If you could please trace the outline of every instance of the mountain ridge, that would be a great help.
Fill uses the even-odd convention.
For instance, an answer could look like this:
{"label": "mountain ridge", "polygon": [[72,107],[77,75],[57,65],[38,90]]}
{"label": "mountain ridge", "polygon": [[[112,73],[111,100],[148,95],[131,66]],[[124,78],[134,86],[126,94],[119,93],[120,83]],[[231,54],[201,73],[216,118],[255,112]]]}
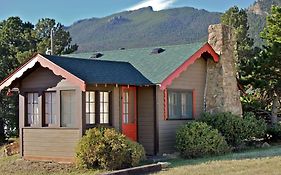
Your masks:
{"label": "mountain ridge", "polygon": [[[75,22],[70,26],[66,27],[72,36],[73,42],[78,44],[79,48],[78,52],[87,52],[105,50],[112,50],[122,48],[134,48],[149,47],[163,45],[188,44],[190,43],[207,41],[208,31],[208,25],[213,24],[220,23],[221,12],[212,12],[202,9],[198,9],[191,7],[184,7],[154,11],[152,7],[146,7],[136,10],[119,12],[105,17],[97,18],[91,18],[79,20]],[[258,0],[252,4],[249,8],[247,8],[249,28],[249,34],[254,40],[256,46],[262,46],[263,42],[258,35],[265,25],[266,16],[270,11],[271,5],[281,5],[281,0]]]}
{"label": "mountain ridge", "polygon": [[205,10],[200,10],[190,7],[186,7],[157,11],[153,11],[152,7],[148,7],[137,10],[121,12],[101,18],[93,18],[81,20],[66,28],[70,33],[74,43],[78,43],[80,52],[88,51],[117,49],[122,47],[129,48],[148,47],[158,45],[169,45],[191,43],[199,41],[205,41],[207,38],[207,29],[210,24],[219,23],[221,13],[215,12],[209,12]]}
{"label": "mountain ridge", "polygon": [[263,41],[260,37],[260,33],[263,29],[266,23],[266,17],[269,13],[270,14],[272,4],[273,5],[277,5],[281,6],[281,0],[256,0],[248,9],[248,14],[249,32],[249,36],[254,39],[255,46],[262,47],[263,43]]}

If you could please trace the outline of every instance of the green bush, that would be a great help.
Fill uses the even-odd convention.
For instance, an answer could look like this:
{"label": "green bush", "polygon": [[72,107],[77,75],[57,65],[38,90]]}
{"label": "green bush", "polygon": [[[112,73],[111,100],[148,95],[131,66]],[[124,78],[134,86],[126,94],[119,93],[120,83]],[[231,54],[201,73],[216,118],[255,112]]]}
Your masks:
{"label": "green bush", "polygon": [[243,118],[239,116],[234,115],[230,113],[222,113],[212,114],[206,113],[202,116],[201,120],[214,128],[218,129],[220,133],[224,136],[228,144],[235,147],[238,146],[244,141],[248,140],[248,141],[252,140],[256,138],[262,138],[265,136],[266,130],[266,124],[264,120],[260,119],[256,119],[254,115],[250,113],[245,114]]}
{"label": "green bush", "polygon": [[253,114],[255,113],[250,112],[249,113],[245,113],[243,117],[243,120],[245,128],[245,136],[247,140],[252,140],[258,138],[264,138],[266,134],[267,126],[267,125],[264,119],[259,119]]}
{"label": "green bush", "polygon": [[267,134],[271,135],[270,136],[270,140],[273,141],[277,141],[281,140],[281,123],[277,123],[273,125],[268,127],[267,130]]}
{"label": "green bush", "polygon": [[101,168],[105,169],[112,170],[130,167],[138,165],[140,161],[145,158],[145,152],[143,147],[139,144],[135,142],[129,140],[122,134],[118,133],[115,129],[109,128],[97,127],[99,128],[95,128],[87,130],[85,135],[82,138],[78,144],[76,154],[76,162],[78,167],[95,168]]}
{"label": "green bush", "polygon": [[176,147],[184,158],[191,158],[200,157],[208,155],[216,155],[225,153],[229,151],[227,143],[224,138],[225,137],[221,136],[217,129],[213,129],[212,127],[207,125],[206,123],[198,122],[189,122],[178,130],[176,134]]}

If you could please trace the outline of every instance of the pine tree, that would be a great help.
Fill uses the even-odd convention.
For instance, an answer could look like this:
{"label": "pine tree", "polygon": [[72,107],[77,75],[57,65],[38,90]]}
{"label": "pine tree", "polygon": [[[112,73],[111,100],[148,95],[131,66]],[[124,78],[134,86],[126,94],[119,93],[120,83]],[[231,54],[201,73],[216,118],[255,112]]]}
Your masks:
{"label": "pine tree", "polygon": [[248,32],[249,28],[247,19],[248,19],[246,10],[244,9],[240,9],[236,6],[235,6],[233,7],[232,7],[223,14],[221,18],[221,22],[226,25],[233,27],[235,29],[236,41],[236,50],[237,68],[238,74],[237,79],[238,77],[240,81],[243,81],[249,74],[249,67],[250,61],[254,56],[255,53],[253,47],[254,44],[253,39],[250,38]]}
{"label": "pine tree", "polygon": [[[9,17],[8,19],[0,22],[0,82],[6,77],[16,68],[22,63],[32,56],[35,52],[45,53],[46,49],[50,47],[50,30],[54,27],[55,35],[55,54],[61,54],[74,52],[79,47],[76,45],[70,45],[71,39],[69,32],[65,31],[63,26],[59,23],[56,23],[54,19],[41,19],[36,25],[36,27],[32,24],[28,22],[24,22],[18,17]],[[0,142],[4,140],[5,135],[4,132],[4,128],[6,128],[10,131],[14,131],[18,126],[18,97],[16,94],[11,97],[7,97],[7,89],[4,89],[0,94]]]}
{"label": "pine tree", "polygon": [[277,116],[279,105],[279,101],[281,94],[281,6],[272,6],[271,14],[267,18],[266,25],[264,29],[261,33],[261,38],[264,39],[266,44],[259,57],[256,58],[254,66],[255,70],[253,76],[257,82],[255,84],[257,88],[261,88],[262,90],[266,92],[271,100],[272,107],[271,111],[272,115],[271,119],[272,123],[277,123]]}

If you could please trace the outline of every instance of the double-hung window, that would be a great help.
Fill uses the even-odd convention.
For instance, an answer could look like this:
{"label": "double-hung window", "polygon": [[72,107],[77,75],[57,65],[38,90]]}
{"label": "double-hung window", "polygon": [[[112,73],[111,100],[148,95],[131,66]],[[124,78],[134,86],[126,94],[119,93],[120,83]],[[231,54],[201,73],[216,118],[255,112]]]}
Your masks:
{"label": "double-hung window", "polygon": [[95,99],[96,99],[95,95],[96,95],[95,91],[87,91],[86,94],[86,124],[94,124],[96,123],[95,119],[96,117],[95,113],[96,109],[96,104]]}
{"label": "double-hung window", "polygon": [[38,93],[27,93],[26,97],[27,99],[27,117],[26,126],[38,125],[40,124],[39,113],[39,97]]}
{"label": "double-hung window", "polygon": [[168,93],[168,119],[192,119],[193,117],[193,95],[192,91],[174,90],[169,90]]}
{"label": "double-hung window", "polygon": [[99,102],[100,109],[99,114],[100,115],[99,119],[99,123],[102,124],[108,124],[109,122],[109,92],[99,92],[100,95]]}
{"label": "double-hung window", "polygon": [[87,125],[98,124],[109,124],[110,120],[110,92],[106,91],[86,91],[86,123]]}
{"label": "double-hung window", "polygon": [[78,107],[75,104],[75,91],[73,90],[63,90],[60,92],[61,98],[61,119],[60,123],[62,127],[67,127],[74,128],[76,125],[75,116],[76,118],[76,110],[74,110]]}
{"label": "double-hung window", "polygon": [[45,106],[44,109],[45,118],[44,122],[45,126],[48,126],[57,125],[58,120],[57,119],[56,104],[57,106],[56,99],[56,92],[45,92],[44,95]]}

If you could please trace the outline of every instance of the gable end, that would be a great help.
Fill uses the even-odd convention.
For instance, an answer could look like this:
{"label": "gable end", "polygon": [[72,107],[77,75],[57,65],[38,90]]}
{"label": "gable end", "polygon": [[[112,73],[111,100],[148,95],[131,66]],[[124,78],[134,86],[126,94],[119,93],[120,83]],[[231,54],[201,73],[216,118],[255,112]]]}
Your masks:
{"label": "gable end", "polygon": [[57,65],[53,63],[47,59],[43,56],[39,54],[36,55],[36,56],[32,58],[24,64],[18,68],[5,79],[0,83],[0,91],[7,87],[11,86],[14,81],[23,76],[24,73],[35,66],[36,63],[40,63],[40,64],[42,67],[50,69],[56,75],[60,75],[77,85],[84,91],[86,86],[84,81],[75,76]]}
{"label": "gable end", "polygon": [[211,55],[214,62],[218,62],[219,61],[219,57],[218,55],[209,44],[210,43],[207,43],[204,45],[188,59],[180,66],[174,71],[166,78],[164,79],[160,85],[160,89],[163,90],[165,90],[167,86],[171,84],[174,79],[176,78],[192,64],[198,59],[206,52]]}

